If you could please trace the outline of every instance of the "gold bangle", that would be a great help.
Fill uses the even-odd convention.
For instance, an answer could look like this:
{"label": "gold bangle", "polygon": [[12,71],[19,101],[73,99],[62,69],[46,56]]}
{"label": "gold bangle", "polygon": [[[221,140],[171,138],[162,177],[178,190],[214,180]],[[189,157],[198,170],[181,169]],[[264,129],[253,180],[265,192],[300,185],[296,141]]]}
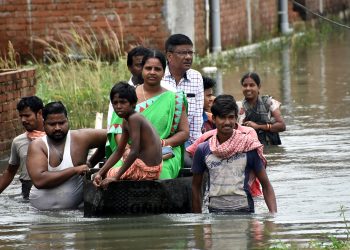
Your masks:
{"label": "gold bangle", "polygon": [[271,129],[271,124],[268,124],[268,131],[272,130]]}

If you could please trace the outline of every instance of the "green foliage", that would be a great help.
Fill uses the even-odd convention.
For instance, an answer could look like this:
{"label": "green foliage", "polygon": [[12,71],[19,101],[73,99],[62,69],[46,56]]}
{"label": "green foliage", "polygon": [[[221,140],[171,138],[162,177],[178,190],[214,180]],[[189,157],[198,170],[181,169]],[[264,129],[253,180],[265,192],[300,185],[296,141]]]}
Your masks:
{"label": "green foliage", "polygon": [[69,111],[69,115],[71,128],[94,127],[96,112],[107,114],[109,99],[109,93],[114,83],[123,80],[128,80],[129,76],[126,64],[125,55],[123,54],[122,41],[114,31],[108,26],[107,32],[99,31],[99,35],[90,28],[83,29],[78,27],[74,27],[68,32],[58,32],[58,39],[48,41],[40,39],[35,40],[45,46],[45,63],[37,62],[34,65],[37,71],[37,95],[41,97],[45,103],[52,101],[62,101]]}
{"label": "green foliage", "polygon": [[114,83],[121,80],[127,80],[128,74],[125,59],[121,59],[117,62],[112,64],[104,63],[100,61],[91,62],[91,61],[74,62],[55,64],[49,66],[41,64],[37,66],[38,84],[37,91],[37,95],[43,98],[44,103],[61,100],[66,106],[70,113],[71,128],[93,127],[96,112],[107,114],[109,99],[109,92]]}

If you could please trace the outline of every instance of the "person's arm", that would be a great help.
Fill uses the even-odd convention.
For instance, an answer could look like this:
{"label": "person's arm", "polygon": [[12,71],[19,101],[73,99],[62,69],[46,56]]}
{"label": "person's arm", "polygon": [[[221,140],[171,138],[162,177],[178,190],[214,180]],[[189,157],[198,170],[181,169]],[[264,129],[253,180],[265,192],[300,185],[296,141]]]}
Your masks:
{"label": "person's arm", "polygon": [[265,202],[268,208],[270,213],[276,213],[277,211],[277,206],[275,194],[274,190],[267,176],[265,168],[261,168],[261,170],[255,173],[262,186],[263,193]]}
{"label": "person's arm", "polygon": [[34,185],[39,189],[49,188],[53,188],[63,183],[73,176],[76,175],[80,175],[88,171],[89,167],[85,164],[74,167],[74,166],[68,168],[61,171],[48,171],[48,159],[46,155],[43,150],[44,145],[43,141],[34,140],[29,146],[27,156],[27,167],[28,173]]}
{"label": "person's arm", "polygon": [[[129,135],[126,129],[123,129],[123,132],[120,138],[117,151],[114,151],[110,157],[107,160],[103,166],[96,174],[94,177],[93,184],[97,187],[101,186],[103,182],[102,179],[107,174],[108,170],[112,167],[120,160],[123,155],[129,136]],[[108,183],[103,184],[107,186]]]}
{"label": "person's arm", "polygon": [[283,120],[281,112],[279,108],[277,108],[277,109],[271,112],[272,117],[274,117],[275,121],[275,123],[271,124],[270,125],[269,131],[274,132],[282,132],[286,130],[286,126],[284,120]]}
{"label": "person's arm", "polygon": [[2,174],[0,177],[0,194],[7,188],[14,178],[19,168],[19,165],[13,165],[9,164],[7,168]]}
{"label": "person's arm", "polygon": [[268,101],[269,103],[269,112],[271,112],[271,117],[273,118],[274,122],[275,123],[259,124],[258,124],[252,121],[244,121],[244,125],[247,126],[254,128],[255,130],[259,130],[275,132],[282,132],[286,130],[286,126],[281,113],[279,106],[280,106],[280,102],[279,102],[274,99],[270,97]]}
{"label": "person's arm", "polygon": [[188,140],[189,136],[189,127],[187,115],[185,111],[186,110],[183,110],[181,115],[177,131],[173,136],[164,139],[165,142],[165,146],[170,146],[175,147],[181,145],[182,145]]}
{"label": "person's arm", "polygon": [[206,167],[205,160],[205,156],[204,152],[203,147],[204,144],[200,144],[197,149],[194,155],[193,159],[193,163],[191,169],[193,174],[192,181],[192,209],[193,213],[201,213],[202,211],[202,192],[203,174],[205,171]]}
{"label": "person's arm", "polygon": [[201,207],[202,201],[202,187],[203,177],[203,173],[199,173],[201,174],[193,174],[192,181],[192,209],[193,213],[201,213],[202,211],[202,205]]}
{"label": "person's arm", "polygon": [[90,148],[97,148],[91,157],[87,160],[87,165],[91,168],[98,164],[105,156],[105,145],[107,138],[107,130],[101,129],[95,129],[91,130],[88,137],[91,142]]}

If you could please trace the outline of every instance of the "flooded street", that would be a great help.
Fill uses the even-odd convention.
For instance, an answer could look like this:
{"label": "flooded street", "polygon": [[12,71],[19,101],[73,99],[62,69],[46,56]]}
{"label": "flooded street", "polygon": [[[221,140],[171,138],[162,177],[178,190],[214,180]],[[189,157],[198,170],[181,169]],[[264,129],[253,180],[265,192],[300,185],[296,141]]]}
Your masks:
{"label": "flooded street", "polygon": [[253,70],[260,74],[262,82],[261,94],[269,94],[282,103],[282,111],[288,130],[280,134],[283,145],[265,148],[265,153],[268,160],[268,174],[277,196],[278,212],[274,217],[269,216],[263,199],[256,200],[256,214],[243,216],[203,214],[184,214],[113,218],[84,218],[81,211],[39,212],[22,200],[20,193],[20,184],[17,178],[0,196],[0,249],[248,249],[261,248],[281,242],[296,242],[307,245],[310,240],[325,240],[329,234],[341,239],[346,239],[350,223],[346,226],[343,215],[349,222],[350,216],[350,54],[350,32],[344,37],[336,37],[319,45],[293,51],[287,45],[284,49],[261,56],[233,62],[232,67],[221,72],[218,90],[235,96],[237,101],[243,98],[239,81],[242,75],[249,70]]}

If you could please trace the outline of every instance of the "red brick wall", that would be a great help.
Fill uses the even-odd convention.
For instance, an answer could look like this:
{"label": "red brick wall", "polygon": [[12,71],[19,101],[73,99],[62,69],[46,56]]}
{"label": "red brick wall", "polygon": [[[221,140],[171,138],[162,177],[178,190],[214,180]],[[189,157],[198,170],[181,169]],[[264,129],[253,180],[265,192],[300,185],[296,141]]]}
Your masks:
{"label": "red brick wall", "polygon": [[35,69],[23,69],[21,70],[9,71],[5,72],[0,70],[0,138],[0,157],[9,152],[11,143],[14,137],[21,133],[22,133],[23,129],[19,119],[18,113],[16,109],[17,104],[20,98],[26,96],[30,96],[35,94]]}
{"label": "red brick wall", "polygon": [[221,35],[222,49],[232,48],[232,46],[237,45],[243,43],[247,40],[247,17],[245,9],[246,3],[245,5],[246,0],[239,0],[235,1],[227,0],[221,0],[220,13],[221,11]]}
{"label": "red brick wall", "polygon": [[[0,5],[0,55],[5,52],[9,39],[13,44],[15,49],[21,54],[33,54],[40,58],[42,57],[43,45],[38,43],[38,39],[57,39],[57,34],[66,34],[72,27],[81,32],[91,33],[90,29],[101,38],[101,30],[109,35],[116,34],[124,46],[124,50],[128,51],[133,45],[142,44],[146,46],[163,50],[165,39],[170,35],[163,12],[165,0],[54,0],[1,0]],[[223,50],[247,43],[247,27],[246,0],[221,0],[221,37]],[[263,36],[276,34],[278,27],[277,0],[251,0],[253,35],[253,41],[257,41]],[[207,45],[205,39],[205,0],[195,0],[195,39],[196,49],[203,54]],[[349,8],[350,0],[324,0],[324,8],[327,13],[338,11],[345,7]],[[305,0],[305,5],[315,11],[318,11],[319,0]],[[298,20],[298,12],[290,13],[291,21]],[[26,2],[32,2],[29,7]]]}
{"label": "red brick wall", "polygon": [[[222,48],[225,49],[231,48],[238,45],[246,43],[248,38],[247,22],[246,0],[238,0],[234,1],[230,0],[221,0],[221,32]],[[277,1],[273,0],[255,0],[251,1],[251,5],[252,27],[253,41],[256,41],[260,37],[267,34],[274,35],[277,31],[278,26]]]}
{"label": "red brick wall", "polygon": [[[23,54],[27,54],[42,55],[42,45],[30,39],[31,34],[34,39],[38,38],[43,39],[56,39],[58,31],[69,31],[72,27],[72,23],[80,31],[86,31],[91,34],[89,26],[99,37],[101,30],[108,32],[109,28],[117,35],[120,41],[124,41],[125,50],[130,50],[129,46],[142,43],[150,47],[163,48],[164,38],[169,35],[162,12],[163,0],[149,0],[145,1],[133,0],[91,0],[87,1],[83,0],[59,0],[55,1],[47,0],[31,0],[31,4],[29,8],[26,0],[3,0],[0,6],[0,47],[3,54],[9,40],[11,40],[16,50]],[[31,11],[27,11],[30,7]]]}
{"label": "red brick wall", "polygon": [[195,41],[196,51],[201,54],[205,54],[206,49],[208,45],[206,39],[206,18],[205,5],[205,1],[203,0],[195,0]]}

